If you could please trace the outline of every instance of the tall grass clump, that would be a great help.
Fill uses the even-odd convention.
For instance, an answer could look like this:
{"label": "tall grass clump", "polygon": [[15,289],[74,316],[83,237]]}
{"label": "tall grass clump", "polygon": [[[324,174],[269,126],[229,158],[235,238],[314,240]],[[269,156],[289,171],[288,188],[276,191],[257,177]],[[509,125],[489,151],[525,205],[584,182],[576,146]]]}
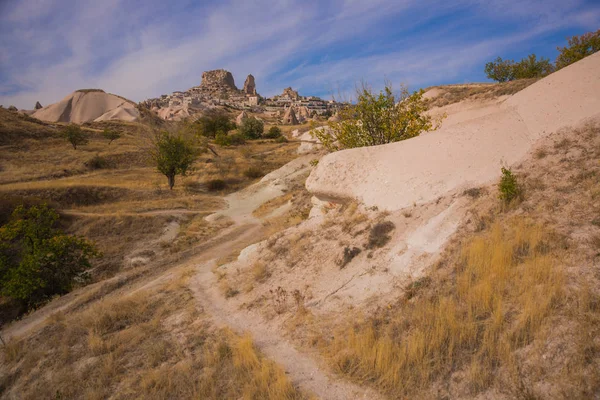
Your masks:
{"label": "tall grass clump", "polygon": [[453,277],[441,282],[440,286],[419,294],[376,316],[357,323],[339,333],[326,345],[325,350],[338,370],[359,380],[372,382],[382,390],[394,396],[413,396],[436,381],[448,379],[453,372],[460,371],[465,374],[470,389],[475,393],[490,387],[501,368],[512,368],[514,351],[526,345],[542,335],[544,321],[561,300],[564,278],[555,265],[556,255],[550,253],[547,236],[540,226],[520,220],[513,220],[505,226],[498,222],[484,235],[476,237],[462,247]]}

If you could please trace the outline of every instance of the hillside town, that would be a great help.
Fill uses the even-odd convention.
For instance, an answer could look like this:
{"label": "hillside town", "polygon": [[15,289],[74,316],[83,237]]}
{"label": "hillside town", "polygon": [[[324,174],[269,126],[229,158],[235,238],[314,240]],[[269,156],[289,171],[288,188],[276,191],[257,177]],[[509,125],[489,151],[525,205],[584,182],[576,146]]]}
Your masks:
{"label": "hillside town", "polygon": [[166,120],[178,120],[218,107],[224,107],[255,112],[263,112],[277,118],[281,118],[283,124],[294,125],[318,116],[331,117],[344,104],[331,100],[327,101],[315,96],[302,96],[290,87],[285,88],[281,94],[268,98],[264,98],[258,93],[254,76],[248,74],[242,89],[238,89],[231,72],[221,69],[203,72],[200,86],[195,86],[185,91],[178,91],[140,102],[141,105],[155,112],[162,118]]}

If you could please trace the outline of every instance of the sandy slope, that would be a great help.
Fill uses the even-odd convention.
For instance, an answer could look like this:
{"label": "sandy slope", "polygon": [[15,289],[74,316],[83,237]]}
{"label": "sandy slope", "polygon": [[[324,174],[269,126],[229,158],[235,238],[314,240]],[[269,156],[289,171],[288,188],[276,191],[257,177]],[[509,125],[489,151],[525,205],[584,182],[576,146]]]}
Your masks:
{"label": "sandy slope", "polygon": [[501,165],[509,166],[522,159],[536,140],[564,127],[578,124],[600,113],[600,52],[545,78],[498,104],[489,104],[483,108],[463,109],[455,106],[454,113],[440,129],[403,142],[374,147],[352,149],[331,154],[322,159],[307,181],[307,189],[322,200],[355,198],[369,206],[377,206],[381,209],[396,210],[416,204],[423,204],[455,190],[482,184],[498,177]]}
{"label": "sandy slope", "polygon": [[139,111],[136,109],[135,104],[118,96],[100,91],[90,92],[81,92],[77,91],[70,94],[60,101],[45,107],[33,113],[32,116],[41,120],[51,122],[60,122],[81,123],[93,121],[118,120],[133,121],[139,118]]}

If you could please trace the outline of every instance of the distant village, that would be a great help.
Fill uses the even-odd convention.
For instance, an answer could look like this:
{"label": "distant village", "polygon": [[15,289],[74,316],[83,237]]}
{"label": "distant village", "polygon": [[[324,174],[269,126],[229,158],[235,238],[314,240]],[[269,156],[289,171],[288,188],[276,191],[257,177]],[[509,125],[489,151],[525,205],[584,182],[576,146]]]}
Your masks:
{"label": "distant village", "polygon": [[343,104],[332,100],[327,101],[315,96],[302,96],[290,87],[284,89],[282,93],[271,98],[264,98],[257,92],[255,80],[252,75],[248,75],[242,89],[237,88],[232,74],[228,71],[220,69],[202,73],[202,80],[200,84],[185,91],[177,91],[170,94],[140,102],[141,105],[158,113],[161,118],[168,120],[176,120],[212,109],[223,107],[260,113],[266,113],[274,117],[281,118],[284,124],[298,124],[317,117],[332,117]]}

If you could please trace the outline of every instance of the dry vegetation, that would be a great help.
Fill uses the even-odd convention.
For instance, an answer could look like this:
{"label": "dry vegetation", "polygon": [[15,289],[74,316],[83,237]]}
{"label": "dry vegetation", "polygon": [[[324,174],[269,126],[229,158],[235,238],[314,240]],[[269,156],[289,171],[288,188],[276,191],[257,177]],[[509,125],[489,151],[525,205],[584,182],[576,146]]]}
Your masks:
{"label": "dry vegetation", "polygon": [[193,299],[183,275],[166,286],[154,291],[139,292],[111,300],[103,300],[81,311],[65,315],[56,313],[41,331],[28,339],[11,341],[4,348],[0,359],[5,372],[0,379],[0,392],[3,398],[28,399],[71,398],[99,399],[114,398],[190,399],[194,398],[211,399],[300,399],[305,398],[289,381],[282,370],[258,353],[249,336],[241,337],[229,331],[211,327],[204,315],[195,308]]}
{"label": "dry vegetation", "polygon": [[515,170],[525,189],[525,200],[506,206],[493,206],[495,194],[479,194],[479,210],[474,212],[467,228],[480,233],[466,235],[447,250],[443,261],[425,277],[410,284],[398,300],[369,317],[350,322],[344,327],[316,342],[338,371],[360,381],[374,385],[394,398],[468,397],[487,391],[493,397],[524,398],[592,398],[600,389],[600,278],[597,269],[600,252],[597,216],[600,212],[600,126],[591,125],[574,132],[562,132],[553,137],[555,145],[544,148],[544,157],[539,157],[540,149],[534,150],[532,159]]}
{"label": "dry vegetation", "polygon": [[425,90],[436,89],[442,91],[439,95],[427,100],[427,105],[429,109],[436,107],[440,107],[466,100],[482,100],[491,99],[506,95],[511,95],[516,93],[536,82],[539,78],[521,79],[509,82],[492,84],[449,85],[428,88]]}

